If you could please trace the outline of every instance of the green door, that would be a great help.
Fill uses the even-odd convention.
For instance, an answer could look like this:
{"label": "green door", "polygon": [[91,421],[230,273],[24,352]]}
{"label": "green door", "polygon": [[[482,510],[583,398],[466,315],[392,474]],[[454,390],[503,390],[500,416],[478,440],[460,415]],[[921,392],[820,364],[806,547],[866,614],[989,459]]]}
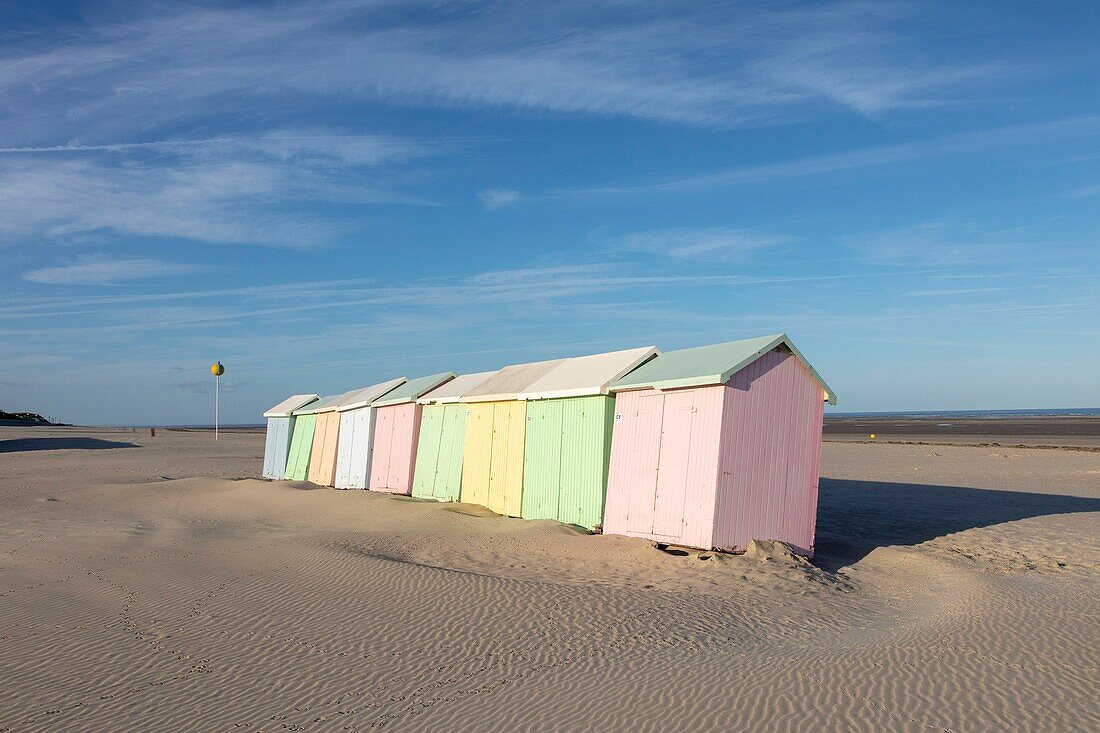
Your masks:
{"label": "green door", "polygon": [[316,424],[316,415],[304,415],[296,418],[285,473],[285,479],[304,481],[307,477]]}
{"label": "green door", "polygon": [[422,413],[412,495],[423,498],[432,498],[442,501],[459,501],[461,487],[463,451],[467,405],[462,404],[426,405]]}
{"label": "green door", "polygon": [[602,524],[614,413],[614,398],[607,396],[591,396],[530,401],[528,405],[527,439],[525,454],[523,519],[551,519],[592,529]]}
{"label": "green door", "polygon": [[422,498],[435,498],[435,481],[443,424],[443,406],[433,404],[424,406],[422,412],[414,472],[412,496]]}
{"label": "green door", "polygon": [[523,519],[551,519],[560,521],[558,512],[562,458],[562,410],[565,399],[532,400],[528,404],[528,417],[524,461],[524,484],[522,514]]}
{"label": "green door", "polygon": [[558,504],[559,521],[592,529],[602,524],[609,464],[611,440],[614,417],[614,398],[605,395],[562,399],[562,460],[560,472],[560,492]]}
{"label": "green door", "polygon": [[435,497],[442,501],[459,501],[461,490],[464,444],[466,420],[466,404],[446,404],[443,410],[443,428],[441,432],[440,446],[435,479]]}

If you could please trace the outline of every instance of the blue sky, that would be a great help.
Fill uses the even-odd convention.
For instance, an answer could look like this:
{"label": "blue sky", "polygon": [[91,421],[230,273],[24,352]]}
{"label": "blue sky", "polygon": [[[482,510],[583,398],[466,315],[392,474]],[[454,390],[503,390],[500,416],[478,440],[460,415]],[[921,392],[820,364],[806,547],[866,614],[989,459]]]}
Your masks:
{"label": "blue sky", "polygon": [[33,410],[84,424],[210,423],[213,359],[225,363],[223,418],[258,423],[259,413],[291,392],[340,392],[399,375],[490,369],[509,363],[652,344],[668,349],[786,331],[840,395],[839,411],[1100,406],[1100,8],[1092,2],[853,2],[631,3],[361,2],[323,0],[300,4],[2,3],[0,9],[0,319],[0,408]]}

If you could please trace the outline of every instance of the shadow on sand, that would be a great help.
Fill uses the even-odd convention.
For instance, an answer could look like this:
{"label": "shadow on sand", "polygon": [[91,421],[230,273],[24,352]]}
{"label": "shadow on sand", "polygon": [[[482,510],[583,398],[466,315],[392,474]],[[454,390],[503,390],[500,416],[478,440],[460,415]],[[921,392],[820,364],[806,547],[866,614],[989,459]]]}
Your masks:
{"label": "shadow on sand", "polygon": [[820,485],[816,548],[814,564],[831,571],[858,561],[878,547],[894,545],[913,545],[955,532],[1039,516],[1080,512],[1100,511],[1100,499],[1072,496],[899,483],[888,483],[821,478]]}
{"label": "shadow on sand", "polygon": [[60,450],[103,450],[120,448],[141,447],[133,443],[82,437],[61,438],[42,437],[44,438],[26,438],[6,440],[0,440],[0,453]]}

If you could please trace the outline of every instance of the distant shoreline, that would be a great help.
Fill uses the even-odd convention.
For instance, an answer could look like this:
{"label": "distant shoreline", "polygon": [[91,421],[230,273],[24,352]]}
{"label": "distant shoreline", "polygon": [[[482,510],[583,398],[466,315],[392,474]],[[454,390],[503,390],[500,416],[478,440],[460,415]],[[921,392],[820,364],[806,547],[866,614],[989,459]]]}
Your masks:
{"label": "distant shoreline", "polygon": [[[827,415],[824,421],[823,436],[824,441],[870,442],[890,443],[1048,448],[1100,450],[1100,409],[1083,416],[1078,410],[1062,414],[1021,414],[1014,412],[998,415],[953,413]],[[25,428],[40,431],[48,430],[140,434],[148,435],[150,431],[212,433],[214,429],[211,425],[69,426],[17,423],[4,426],[7,430]],[[267,427],[262,424],[235,424],[218,427],[221,433],[262,434]]]}

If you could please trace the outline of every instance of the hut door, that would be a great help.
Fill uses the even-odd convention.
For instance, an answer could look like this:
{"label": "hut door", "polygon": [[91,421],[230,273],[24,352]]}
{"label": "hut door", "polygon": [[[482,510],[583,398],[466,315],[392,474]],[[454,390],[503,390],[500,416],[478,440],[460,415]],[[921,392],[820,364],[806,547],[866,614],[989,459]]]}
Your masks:
{"label": "hut door", "polygon": [[400,493],[408,494],[411,489],[410,476],[412,469],[411,461],[415,450],[415,427],[414,423],[415,403],[408,403],[393,408],[393,423],[389,465],[388,488]]}
{"label": "hut door", "polygon": [[662,433],[661,426],[665,395],[660,393],[640,397],[633,417],[631,448],[631,460],[633,484],[630,488],[627,522],[629,532],[647,535],[653,531],[659,460]]}
{"label": "hut door", "polygon": [[370,488],[375,489],[389,489],[390,467],[390,458],[393,439],[393,412],[391,407],[375,410],[375,421],[371,465]]}
{"label": "hut door", "polygon": [[352,411],[352,442],[349,448],[350,457],[349,476],[349,485],[355,488],[367,488],[370,476],[372,448],[372,427],[375,414],[373,409],[369,407]]}
{"label": "hut door", "polygon": [[679,539],[684,533],[685,517],[685,506],[689,469],[692,458],[692,431],[695,413],[695,390],[686,390],[665,395],[662,435],[653,514],[653,534]]}
{"label": "hut door", "polygon": [[413,496],[436,496],[435,491],[436,478],[439,471],[440,453],[442,438],[444,407],[439,405],[425,406],[422,412],[415,461],[413,484]]}
{"label": "hut door", "polygon": [[275,478],[275,473],[276,455],[278,448],[278,437],[277,433],[279,426],[279,420],[275,418],[269,418],[268,422],[265,451],[264,459],[263,476],[267,478]]}
{"label": "hut door", "polygon": [[466,405],[468,413],[466,418],[462,470],[460,501],[488,506],[493,434],[493,403],[488,403]]}
{"label": "hut door", "polygon": [[523,446],[525,411],[524,403],[515,401],[493,403],[493,417],[490,476],[487,506],[493,511],[508,516],[518,516],[521,512]]}
{"label": "hut door", "polygon": [[433,484],[433,496],[455,502],[459,499],[462,475],[463,457],[463,444],[466,418],[465,413],[465,405],[453,404],[442,407],[442,413],[438,453]]}

